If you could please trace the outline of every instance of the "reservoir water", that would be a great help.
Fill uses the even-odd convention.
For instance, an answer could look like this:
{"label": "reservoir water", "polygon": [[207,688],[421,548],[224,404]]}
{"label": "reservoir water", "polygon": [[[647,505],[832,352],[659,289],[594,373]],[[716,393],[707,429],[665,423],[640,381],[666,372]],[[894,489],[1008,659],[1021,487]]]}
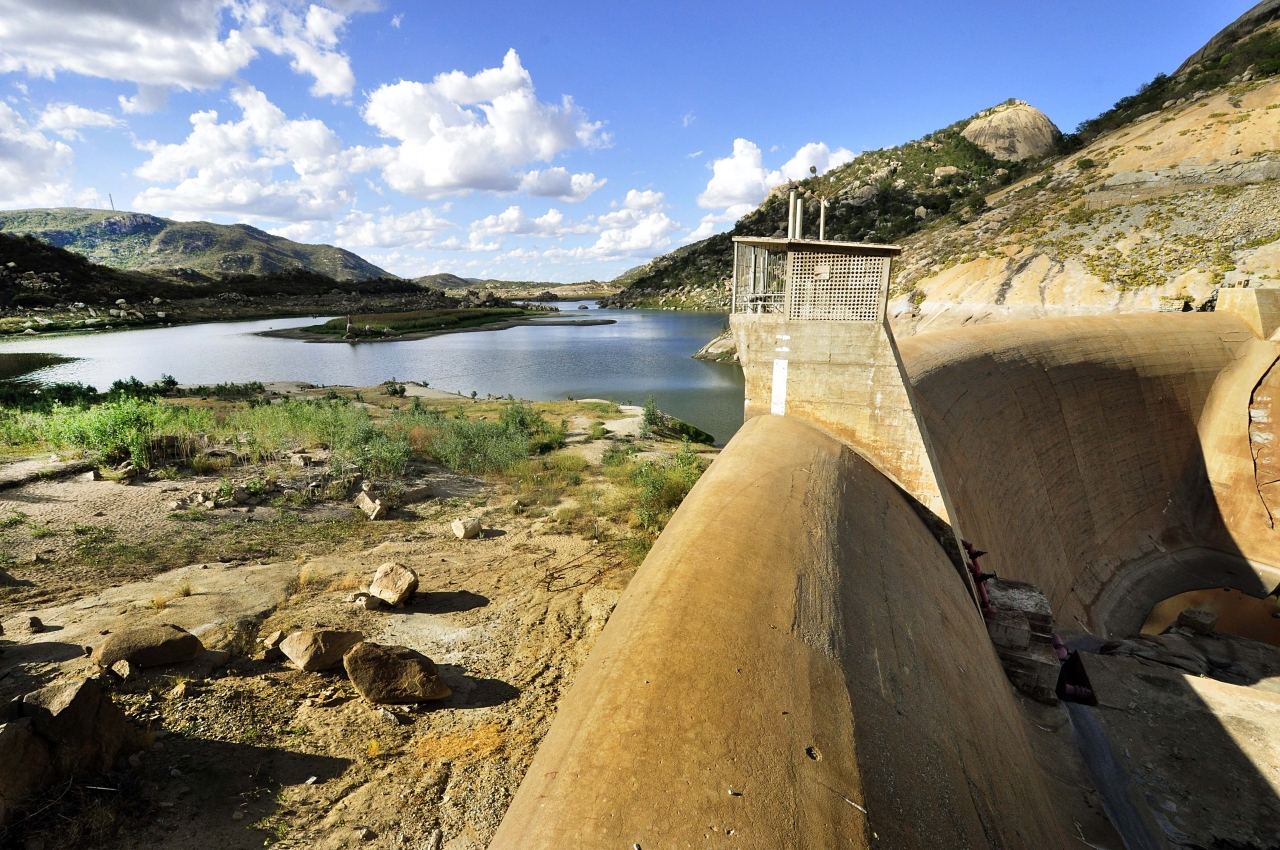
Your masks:
{"label": "reservoir water", "polygon": [[560,304],[562,318],[615,319],[616,324],[580,327],[518,327],[500,331],[461,333],[418,340],[357,344],[320,344],[256,336],[258,331],[316,324],[324,319],[303,318],[205,324],[60,337],[26,338],[0,343],[0,351],[48,352],[81,359],[35,372],[30,377],[44,382],[79,381],[105,390],[115,379],[134,377],[149,383],[168,373],[184,384],[286,380],[318,384],[373,385],[391,378],[424,382],[437,389],[539,400],[596,397],[640,404],[652,393],[660,408],[713,434],[721,445],[743,424],[743,377],[737,364],[704,363],[690,356],[721,331],[728,319],[724,314],[642,310],[581,310],[572,302]]}

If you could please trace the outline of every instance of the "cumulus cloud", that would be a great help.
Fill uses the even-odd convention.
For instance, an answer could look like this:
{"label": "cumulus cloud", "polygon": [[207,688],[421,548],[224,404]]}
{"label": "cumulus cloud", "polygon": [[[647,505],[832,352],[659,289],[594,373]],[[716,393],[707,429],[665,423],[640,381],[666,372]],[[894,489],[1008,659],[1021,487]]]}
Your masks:
{"label": "cumulus cloud", "polygon": [[594,173],[571,174],[562,167],[531,171],[521,178],[519,189],[534,197],[550,197],[570,203],[575,203],[584,200],[606,183],[606,179],[596,180]]}
{"label": "cumulus cloud", "polygon": [[471,223],[471,235],[488,236],[507,235],[560,236],[569,231],[563,227],[564,215],[554,208],[542,216],[535,218],[528,217],[520,206],[512,205],[501,213],[489,216]]}
{"label": "cumulus cloud", "polygon": [[404,81],[383,85],[371,93],[363,110],[363,118],[384,136],[400,142],[388,148],[381,176],[395,190],[422,197],[436,197],[476,190],[507,192],[523,189],[544,196],[580,201],[604,183],[590,174],[572,175],[562,168],[524,171],[532,162],[550,163],[556,155],[574,148],[598,146],[608,142],[599,123],[591,123],[568,95],[558,105],[538,101],[532,81],[515,50],[509,50],[500,68],[486,69],[470,77],[460,70],[438,75],[431,83]]}
{"label": "cumulus cloud", "polygon": [[820,174],[854,159],[854,153],[842,147],[832,152],[825,143],[811,143],[804,146],[778,170],[765,169],[760,148],[748,140],[740,138],[735,140],[732,154],[728,157],[715,160],[712,165],[713,174],[704,191],[698,198],[698,205],[706,209],[720,209],[745,204],[757,205],[764,200],[770,189],[785,182],[804,179],[810,176],[809,168],[814,165]]}
{"label": "cumulus cloud", "polygon": [[19,71],[50,78],[61,72],[135,83],[140,87],[137,97],[122,99],[122,107],[133,112],[153,111],[163,106],[163,93],[170,88],[209,89],[231,79],[257,56],[259,48],[290,58],[294,71],[314,76],[313,95],[349,95],[355,83],[347,57],[335,48],[353,5],[334,2],[304,6],[300,0],[136,0],[109,2],[98,0],[0,0],[0,73]]}
{"label": "cumulus cloud", "polygon": [[425,208],[398,215],[387,213],[378,216],[354,210],[337,223],[334,229],[336,242],[340,245],[352,247],[407,248],[421,249],[433,247],[433,237],[453,226],[453,223],[439,216],[429,208]]}
{"label": "cumulus cloud", "polygon": [[106,113],[88,109],[74,104],[50,104],[40,115],[36,125],[37,130],[48,130],[68,140],[81,138],[78,130],[82,128],[112,128],[124,126],[123,121]]}
{"label": "cumulus cloud", "polygon": [[698,227],[685,236],[681,241],[686,243],[697,241],[708,238],[718,232],[720,224],[733,223],[754,210],[756,205],[749,203],[732,205],[722,213],[710,213],[702,217]]}
{"label": "cumulus cloud", "polygon": [[[152,156],[133,172],[145,182],[176,184],[169,187],[153,186],[140,193],[134,201],[135,208],[187,217],[227,214],[251,220],[294,221],[326,220],[354,200],[348,173],[362,152],[344,150],[339,138],[319,119],[290,119],[253,86],[242,86],[230,95],[241,114],[241,120],[220,122],[216,110],[200,111],[191,116],[192,131],[183,142],[174,144],[142,143],[138,146]],[[277,179],[276,169],[292,171],[296,179]]]}
{"label": "cumulus cloud", "polygon": [[49,206],[64,204],[69,193],[68,178],[73,159],[72,151],[66,144],[49,138],[29,124],[7,104],[0,100],[0,204],[8,207]]}
{"label": "cumulus cloud", "polygon": [[550,249],[542,253],[547,258],[610,260],[626,258],[649,258],[671,246],[671,235],[681,227],[666,215],[663,194],[658,192],[630,190],[619,209],[601,216],[597,220],[598,239],[592,246],[569,249]]}

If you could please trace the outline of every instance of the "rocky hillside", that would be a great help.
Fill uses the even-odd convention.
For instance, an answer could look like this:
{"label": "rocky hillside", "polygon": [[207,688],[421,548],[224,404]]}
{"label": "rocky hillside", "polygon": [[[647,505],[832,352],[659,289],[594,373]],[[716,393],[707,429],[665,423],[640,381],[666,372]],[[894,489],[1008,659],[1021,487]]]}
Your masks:
{"label": "rocky hillside", "polygon": [[1280,2],[1268,1],[1245,16],[1250,26],[1228,28],[1170,77],[1161,76],[1102,116],[1082,126],[1073,150],[1033,175],[988,197],[989,209],[971,222],[946,222],[903,241],[906,250],[896,272],[890,313],[900,334],[934,330],[966,323],[1042,316],[1204,307],[1220,285],[1280,286],[1280,77]]}
{"label": "rocky hillside", "polygon": [[[1265,0],[1213,38],[1170,75],[1162,74],[1065,138],[1030,108],[1011,101],[917,142],[884,152],[874,152],[833,173],[842,202],[864,200],[854,217],[838,206],[837,237],[899,242],[906,250],[895,268],[891,314],[900,334],[984,321],[1052,315],[1203,307],[1220,284],[1280,286],[1280,51],[1280,0]],[[679,305],[724,304],[723,281],[729,277],[730,235],[772,235],[785,221],[785,199],[773,197],[726,235],[680,249],[633,273],[634,283],[617,299],[623,303]],[[978,149],[989,161],[947,162],[961,170],[948,178],[952,192],[923,206],[923,219],[905,220],[894,192],[913,192],[924,201],[939,188],[900,173],[916,151],[940,141],[947,159],[964,153],[952,136]],[[866,160],[903,164],[897,172],[865,171]]]}
{"label": "rocky hillside", "polygon": [[[826,238],[844,241],[888,243],[898,241],[944,220],[959,223],[972,220],[985,209],[985,196],[1017,181],[1060,136],[1056,127],[1039,111],[1020,101],[1011,101],[898,147],[864,153],[846,165],[798,184],[818,196],[829,198],[826,220]],[[668,306],[680,308],[706,308],[727,305],[727,281],[731,276],[732,236],[785,236],[789,185],[776,188],[760,207],[739,221],[733,230],[681,248],[629,272],[614,282],[627,288],[607,301],[616,306]],[[817,200],[808,200],[805,211],[805,236],[817,238],[819,209]],[[1028,125],[1036,131],[1023,139],[1017,132]],[[980,131],[969,130],[977,122]]]}
{"label": "rocky hillside", "polygon": [[244,224],[221,225],[204,222],[180,222],[145,214],[92,209],[60,208],[0,212],[0,232],[33,235],[44,242],[73,251],[97,263],[121,270],[138,270],[180,268],[211,274],[265,274],[300,269],[343,281],[390,277],[388,273],[351,252],[332,246],[297,243]]}

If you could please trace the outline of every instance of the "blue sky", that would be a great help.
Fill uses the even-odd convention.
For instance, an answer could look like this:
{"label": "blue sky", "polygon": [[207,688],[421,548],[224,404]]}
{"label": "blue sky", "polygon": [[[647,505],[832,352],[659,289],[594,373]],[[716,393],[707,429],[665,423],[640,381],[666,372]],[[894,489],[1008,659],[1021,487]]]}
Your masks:
{"label": "blue sky", "polygon": [[247,223],[302,241],[337,243],[402,276],[448,271],[465,276],[564,281],[606,279],[693,239],[727,228],[779,182],[840,164],[859,151],[905,142],[1013,96],[1032,102],[1067,132],[1184,58],[1252,5],[1248,2],[953,2],[529,4],[410,3],[393,0],[0,0],[0,207],[81,206],[127,209],[178,218]]}

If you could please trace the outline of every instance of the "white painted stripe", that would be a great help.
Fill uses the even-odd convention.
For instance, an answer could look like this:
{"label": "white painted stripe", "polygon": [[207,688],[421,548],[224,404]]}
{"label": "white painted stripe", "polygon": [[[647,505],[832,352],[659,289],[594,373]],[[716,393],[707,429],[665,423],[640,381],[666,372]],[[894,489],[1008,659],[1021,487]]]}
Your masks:
{"label": "white painted stripe", "polygon": [[771,413],[775,415],[785,415],[788,368],[788,361],[784,359],[775,359],[773,363],[773,374],[771,408]]}

